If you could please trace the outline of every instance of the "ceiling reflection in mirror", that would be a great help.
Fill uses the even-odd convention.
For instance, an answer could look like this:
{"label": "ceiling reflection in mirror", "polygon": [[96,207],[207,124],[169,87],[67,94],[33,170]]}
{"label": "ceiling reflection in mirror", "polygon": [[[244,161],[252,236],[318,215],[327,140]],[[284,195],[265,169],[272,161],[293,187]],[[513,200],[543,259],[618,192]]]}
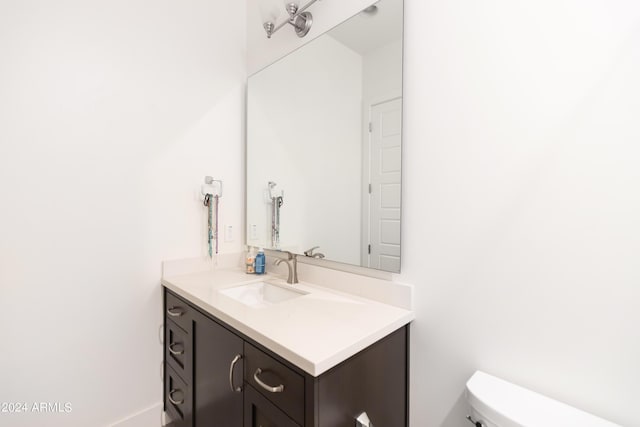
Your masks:
{"label": "ceiling reflection in mirror", "polygon": [[248,80],[247,111],[247,245],[284,250],[312,257],[393,272],[400,271],[401,168],[402,107],[402,50],[403,0],[382,0],[252,76]]}

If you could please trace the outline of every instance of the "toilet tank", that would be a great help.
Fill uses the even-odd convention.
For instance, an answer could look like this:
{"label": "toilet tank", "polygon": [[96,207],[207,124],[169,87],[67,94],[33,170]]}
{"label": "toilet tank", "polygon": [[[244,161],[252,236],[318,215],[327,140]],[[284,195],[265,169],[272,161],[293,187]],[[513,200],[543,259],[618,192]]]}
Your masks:
{"label": "toilet tank", "polygon": [[485,427],[622,427],[618,425],[575,408],[537,393],[482,372],[478,371],[467,381],[466,390],[467,399],[471,407],[471,418]]}

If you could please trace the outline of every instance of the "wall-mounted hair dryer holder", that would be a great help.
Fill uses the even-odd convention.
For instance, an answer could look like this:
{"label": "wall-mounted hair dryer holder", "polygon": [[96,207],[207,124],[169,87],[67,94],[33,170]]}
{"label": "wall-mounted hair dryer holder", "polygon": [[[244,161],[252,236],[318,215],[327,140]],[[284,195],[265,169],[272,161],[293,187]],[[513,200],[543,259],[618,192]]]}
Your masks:
{"label": "wall-mounted hair dryer holder", "polygon": [[205,176],[204,183],[201,187],[201,193],[204,198],[208,194],[211,196],[216,197],[214,196],[222,197],[223,193],[223,184],[222,180],[216,180],[209,176]]}
{"label": "wall-mounted hair dryer holder", "polygon": [[275,191],[274,190],[277,185],[278,184],[272,181],[268,181],[268,186],[269,200],[271,201],[279,197],[281,199],[283,198],[284,192],[283,190]]}

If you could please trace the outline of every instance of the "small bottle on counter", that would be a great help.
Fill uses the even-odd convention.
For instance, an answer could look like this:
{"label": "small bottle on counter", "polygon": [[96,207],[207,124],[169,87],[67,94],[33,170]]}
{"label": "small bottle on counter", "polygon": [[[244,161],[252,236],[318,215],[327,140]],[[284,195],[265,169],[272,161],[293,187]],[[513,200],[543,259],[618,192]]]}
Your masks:
{"label": "small bottle on counter", "polygon": [[264,252],[262,248],[261,247],[258,251],[257,255],[255,257],[255,273],[258,274],[264,274],[265,272],[265,267],[266,261]]}
{"label": "small bottle on counter", "polygon": [[253,247],[250,247],[249,252],[247,252],[245,259],[245,263],[246,273],[249,274],[254,274],[256,273],[255,266],[255,258],[256,256]]}

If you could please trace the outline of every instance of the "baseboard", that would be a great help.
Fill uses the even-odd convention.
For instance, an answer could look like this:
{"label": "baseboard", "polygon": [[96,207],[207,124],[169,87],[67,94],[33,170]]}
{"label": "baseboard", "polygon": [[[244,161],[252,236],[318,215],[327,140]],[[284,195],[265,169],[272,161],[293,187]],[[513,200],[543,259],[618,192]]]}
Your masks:
{"label": "baseboard", "polygon": [[141,410],[117,422],[110,425],[109,427],[149,427],[162,426],[162,414],[163,404],[160,402]]}

